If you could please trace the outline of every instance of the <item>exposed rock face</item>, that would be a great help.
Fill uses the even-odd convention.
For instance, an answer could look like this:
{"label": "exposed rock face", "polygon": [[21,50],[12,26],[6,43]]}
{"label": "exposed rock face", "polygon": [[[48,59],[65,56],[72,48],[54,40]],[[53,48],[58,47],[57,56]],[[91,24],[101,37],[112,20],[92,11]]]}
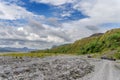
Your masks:
{"label": "exposed rock face", "polygon": [[87,61],[78,57],[66,57],[59,56],[55,57],[49,57],[41,59],[39,58],[24,58],[18,59],[10,57],[3,57],[5,58],[1,57],[0,60],[0,80],[81,80],[81,78],[88,74],[92,72],[94,68],[94,66],[90,65]]}

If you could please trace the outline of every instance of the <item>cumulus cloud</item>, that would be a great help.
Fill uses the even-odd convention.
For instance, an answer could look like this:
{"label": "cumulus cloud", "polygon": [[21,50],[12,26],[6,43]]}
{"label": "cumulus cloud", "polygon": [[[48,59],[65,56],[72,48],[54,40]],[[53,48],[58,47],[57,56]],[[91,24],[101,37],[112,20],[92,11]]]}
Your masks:
{"label": "cumulus cloud", "polygon": [[[73,40],[75,37],[75,40],[79,38],[86,37],[84,36],[89,36],[91,34],[99,32],[103,32],[109,29],[112,29],[108,27],[109,28],[104,29],[104,27],[101,27],[101,24],[110,23],[116,23],[116,22],[120,23],[120,10],[119,12],[120,8],[120,1],[118,0],[109,0],[111,1],[107,0],[83,0],[79,1],[77,3],[73,2],[73,8],[81,12],[85,15],[89,17],[86,18],[77,20],[78,21],[75,21],[64,23],[63,24],[64,27],[70,28],[70,30],[66,31],[70,33],[68,34],[72,34],[72,36]],[[78,0],[74,0],[76,1]]]}
{"label": "cumulus cloud", "polygon": [[0,19],[14,20],[23,18],[27,18],[29,16],[33,16],[33,14],[32,13],[27,11],[26,9],[16,5],[17,4],[9,4],[6,2],[2,2],[1,0],[0,5]]}
{"label": "cumulus cloud", "polygon": [[[52,30],[52,28],[49,32],[47,29],[43,30],[39,30],[39,33],[37,33],[34,31],[30,31],[26,28],[28,27],[20,27],[15,29],[7,29],[7,28],[3,30],[1,28],[0,33],[0,46],[6,46],[17,47],[21,47],[25,46],[31,48],[48,48],[54,44],[55,45],[61,44],[62,43],[66,41],[67,40],[63,38],[67,36],[64,34],[58,35],[56,34],[62,33],[58,31],[58,32],[56,31],[56,33],[52,33],[55,32],[55,30]],[[31,28],[32,30],[32,27]]]}
{"label": "cumulus cloud", "polygon": [[[63,6],[63,4],[71,3],[73,8],[73,9],[78,10],[84,14],[85,15],[90,17],[85,19],[84,20],[84,24],[86,21],[86,23],[95,25],[98,24],[106,23],[110,22],[108,23],[113,22],[111,23],[115,22],[119,22],[120,18],[119,19],[120,15],[119,17],[120,11],[119,12],[120,8],[120,1],[118,0],[109,0],[111,1],[107,0],[33,0],[31,1],[35,1],[39,3],[47,3],[49,4],[59,6],[57,7],[62,7],[62,8],[61,9],[63,8],[63,14],[60,15],[65,16],[70,16],[70,14],[68,13],[68,15],[66,11],[66,14],[64,14],[64,9],[67,7],[63,7],[61,6]],[[68,12],[70,11],[70,10],[68,11]],[[81,21],[83,21],[82,19]]]}
{"label": "cumulus cloud", "polygon": [[82,0],[81,2],[75,5],[74,4],[74,8],[79,10],[84,14],[90,17],[88,20],[89,22],[93,22],[98,24],[110,22],[120,22],[117,20],[120,20],[120,15],[119,17],[120,11],[119,12],[120,6],[120,4],[119,6],[120,2],[119,0],[109,0],[111,1],[107,0]]}
{"label": "cumulus cloud", "polygon": [[[37,49],[42,49],[49,48],[53,45],[55,44],[56,45],[55,43],[43,41],[38,40],[38,41],[25,40],[15,39],[0,39],[0,46],[3,47],[7,47],[5,46],[9,47],[13,47],[20,48],[21,46],[21,48],[25,46],[25,47]],[[59,44],[60,43],[56,44],[59,45]]]}
{"label": "cumulus cloud", "polygon": [[[3,1],[0,4],[0,19],[3,20],[11,20],[26,19],[28,23],[22,26],[18,24],[18,26],[10,26],[9,21],[7,22],[2,21],[0,24],[0,44],[1,48],[3,46],[20,47],[25,47],[23,46],[34,48],[45,48],[49,47],[53,45],[57,45],[64,42],[67,42],[66,34],[60,30],[61,29],[56,27],[60,26],[60,23],[57,22],[57,19],[53,18],[48,18],[48,19],[41,15],[36,15],[31,12],[27,11],[26,9],[15,4],[9,4]],[[6,25],[7,23],[7,27]]]}
{"label": "cumulus cloud", "polygon": [[[19,47],[26,47],[43,49],[44,48],[49,48],[53,45],[57,45],[66,43],[67,42],[72,42],[76,40],[81,38],[86,37],[94,33],[101,32],[105,31],[104,27],[101,27],[102,24],[109,23],[113,23],[115,22],[120,23],[120,10],[120,0],[31,0],[31,2],[35,2],[49,4],[55,6],[59,9],[59,8],[63,10],[60,14],[63,17],[67,16],[71,16],[72,10],[77,10],[83,14],[84,15],[88,16],[88,17],[81,19],[73,21],[63,22],[59,22],[60,19],[57,17],[50,17],[48,18],[42,15],[37,15],[33,13],[28,11],[23,7],[20,6],[16,4],[8,4],[8,2],[3,1],[1,2],[0,0],[0,19],[3,20],[13,20],[24,19],[27,21],[24,25],[20,25],[20,23],[19,22],[17,27],[13,25],[14,26],[9,25],[9,21],[8,23],[0,22],[0,46]],[[71,9],[69,10],[64,8],[68,8],[65,6],[63,7],[61,6],[66,4],[69,3],[71,4]],[[16,0],[12,0],[10,1],[14,1]],[[5,25],[8,24],[8,26]]]}
{"label": "cumulus cloud", "polygon": [[16,27],[12,26],[14,27],[8,26],[10,27],[0,26],[0,42],[1,40],[0,45],[3,46],[9,46],[11,45],[13,47],[23,47],[23,46],[31,48],[37,48],[41,49],[45,48],[49,48],[53,45],[58,45],[63,43],[66,42],[70,41],[69,37],[65,37],[68,36],[61,28],[51,27],[50,26],[45,24],[41,24],[39,21],[33,20],[30,19],[29,22],[29,24],[19,27]]}

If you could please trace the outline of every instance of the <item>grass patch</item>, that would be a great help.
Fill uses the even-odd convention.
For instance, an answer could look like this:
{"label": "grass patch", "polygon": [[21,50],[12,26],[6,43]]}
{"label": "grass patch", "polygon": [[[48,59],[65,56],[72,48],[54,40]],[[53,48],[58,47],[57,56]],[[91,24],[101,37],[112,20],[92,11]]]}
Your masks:
{"label": "grass patch", "polygon": [[[36,57],[43,58],[49,56],[54,56],[63,55],[67,55],[63,53],[64,54],[60,53],[6,53],[4,54],[0,54],[0,56],[14,57],[33,57],[31,58]],[[72,54],[66,54],[69,55],[74,55]]]}
{"label": "grass patch", "polygon": [[120,53],[116,53],[113,55],[116,59],[120,59]]}

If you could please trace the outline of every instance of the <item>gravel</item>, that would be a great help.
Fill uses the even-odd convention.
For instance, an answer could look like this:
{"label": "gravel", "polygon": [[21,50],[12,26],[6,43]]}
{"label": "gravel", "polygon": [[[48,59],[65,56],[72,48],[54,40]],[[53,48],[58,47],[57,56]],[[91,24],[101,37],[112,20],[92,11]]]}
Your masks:
{"label": "gravel", "polygon": [[0,57],[0,80],[82,80],[82,78],[91,73],[94,71],[94,65],[91,65],[88,61],[88,60],[80,58],[82,57],[72,56],[53,56],[55,57],[38,58],[29,58],[25,57],[21,58],[5,57]]}

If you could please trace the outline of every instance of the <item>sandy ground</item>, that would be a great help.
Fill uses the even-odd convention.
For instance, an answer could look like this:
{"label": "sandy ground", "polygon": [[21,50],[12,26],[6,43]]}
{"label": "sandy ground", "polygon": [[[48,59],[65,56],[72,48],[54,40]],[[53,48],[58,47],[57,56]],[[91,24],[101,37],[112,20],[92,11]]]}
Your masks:
{"label": "sandy ground", "polygon": [[57,56],[55,57],[37,58],[26,58],[28,57],[20,58],[4,57],[0,57],[0,80],[120,80],[120,63],[117,61],[112,61],[96,59],[90,59],[77,56]]}

